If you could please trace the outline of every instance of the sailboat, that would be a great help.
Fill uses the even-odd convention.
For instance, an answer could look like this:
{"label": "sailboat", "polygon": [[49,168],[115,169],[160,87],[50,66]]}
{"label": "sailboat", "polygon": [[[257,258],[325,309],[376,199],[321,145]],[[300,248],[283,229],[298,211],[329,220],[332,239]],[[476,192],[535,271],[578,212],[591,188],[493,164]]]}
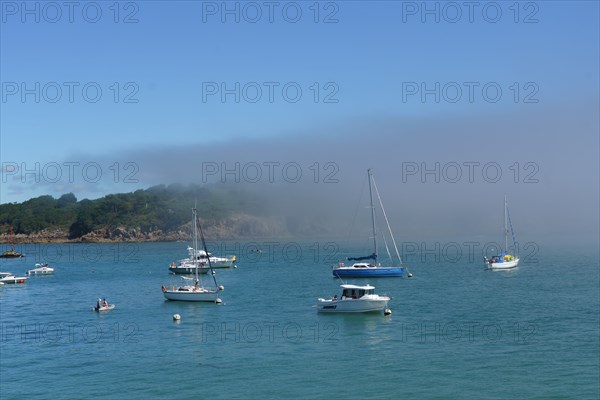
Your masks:
{"label": "sailboat", "polygon": [[490,258],[484,257],[484,264],[487,269],[498,270],[505,270],[514,268],[518,266],[519,260],[518,256],[511,254],[508,248],[508,240],[509,226],[510,228],[510,232],[513,239],[513,247],[516,252],[517,244],[513,230],[508,209],[507,200],[506,196],[504,196],[504,249],[497,255]]}
{"label": "sailboat", "polygon": [[[361,257],[350,257],[346,259],[349,261],[356,261],[351,265],[347,266],[341,261],[338,265],[333,267],[332,273],[336,277],[403,277],[405,267],[403,264],[382,202],[374,178],[369,168],[368,174],[370,201],[373,242],[373,254]],[[375,209],[373,203],[373,187],[374,187],[394,247],[396,255],[399,261],[399,266],[383,266],[377,262],[378,253],[377,234],[375,220]],[[388,245],[384,240],[387,253],[390,260],[392,259]],[[412,278],[412,274],[407,270],[407,276]]]}
{"label": "sailboat", "polygon": [[13,245],[13,229],[11,225],[9,228],[9,246],[10,246],[9,250],[5,251],[4,252],[0,254],[0,258],[19,258],[24,257],[24,255],[15,251]]}
{"label": "sailboat", "polygon": [[[215,285],[214,289],[205,287],[199,280],[198,271],[201,263],[198,259],[191,262],[197,263],[195,270],[195,280],[194,285],[185,285],[177,287],[173,286],[169,288],[163,285],[162,289],[164,297],[168,300],[177,301],[202,302],[214,302],[219,304],[223,302],[219,297],[219,291],[224,289],[222,286],[218,286],[210,259],[208,257],[208,265]],[[193,247],[195,252],[198,247],[198,230],[199,228],[202,245],[206,252],[206,244],[201,227],[197,221],[197,211],[194,207],[192,210],[193,218],[192,222],[193,238]]]}

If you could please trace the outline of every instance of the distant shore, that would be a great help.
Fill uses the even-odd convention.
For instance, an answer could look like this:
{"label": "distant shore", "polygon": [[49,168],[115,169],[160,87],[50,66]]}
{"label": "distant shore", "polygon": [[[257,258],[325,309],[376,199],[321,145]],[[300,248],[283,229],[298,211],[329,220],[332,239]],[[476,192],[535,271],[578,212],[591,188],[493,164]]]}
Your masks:
{"label": "distant shore", "polygon": [[[46,231],[42,231],[29,234],[14,234],[11,241],[16,245],[21,244],[65,243],[91,243],[152,242],[187,241],[190,235],[184,231],[172,232],[153,231],[149,232],[142,232],[138,229],[129,229],[117,228],[112,230],[105,229],[92,232],[77,238],[69,238],[68,232],[60,230]],[[0,235],[0,243],[4,246],[11,242],[7,233]]]}
{"label": "distant shore", "polygon": [[[178,241],[185,242],[190,242],[191,238],[190,232],[182,227],[180,231],[165,232],[158,230],[143,232],[139,228],[131,229],[123,228],[105,229],[97,230],[76,238],[69,238],[68,232],[63,230],[45,230],[29,234],[13,234],[12,239],[13,245],[28,244],[61,243],[129,243],[174,242]],[[241,232],[222,226],[214,226],[205,228],[205,235],[208,241],[223,240],[247,240],[281,238],[291,239],[295,236],[284,230],[271,231],[267,229],[251,229],[246,232]],[[8,247],[11,240],[8,234],[0,234],[0,250]]]}
{"label": "distant shore", "polygon": [[[191,221],[175,228],[165,231],[158,228],[145,229],[123,225],[106,226],[76,237],[67,228],[61,227],[44,229],[30,233],[16,233],[12,234],[12,244],[72,243],[168,242],[181,241],[189,242],[191,238]],[[291,228],[284,217],[260,217],[244,214],[237,214],[221,220],[205,223],[202,227],[205,238],[210,241],[221,240],[248,240],[272,238],[287,239],[302,237],[324,237],[331,234],[324,225],[308,221],[298,224],[294,224]],[[0,235],[0,246],[7,246],[11,241],[8,230]]]}

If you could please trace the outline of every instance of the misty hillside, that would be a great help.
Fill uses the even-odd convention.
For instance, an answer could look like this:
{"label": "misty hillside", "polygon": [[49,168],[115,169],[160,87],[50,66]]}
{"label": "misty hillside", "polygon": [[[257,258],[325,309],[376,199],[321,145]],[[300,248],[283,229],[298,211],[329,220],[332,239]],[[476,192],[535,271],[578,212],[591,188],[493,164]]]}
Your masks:
{"label": "misty hillside", "polygon": [[299,235],[325,231],[318,222],[287,216],[283,213],[274,213],[268,203],[268,196],[241,188],[215,185],[202,186],[173,184],[168,186],[160,185],[130,193],[113,194],[94,200],[85,199],[78,201],[73,193],[65,194],[56,199],[48,195],[37,197],[22,203],[0,204],[0,233],[5,240],[11,225],[15,236],[15,241],[78,240],[94,241],[113,240],[184,240],[189,238],[191,210],[195,203],[206,235],[212,239],[220,239]]}

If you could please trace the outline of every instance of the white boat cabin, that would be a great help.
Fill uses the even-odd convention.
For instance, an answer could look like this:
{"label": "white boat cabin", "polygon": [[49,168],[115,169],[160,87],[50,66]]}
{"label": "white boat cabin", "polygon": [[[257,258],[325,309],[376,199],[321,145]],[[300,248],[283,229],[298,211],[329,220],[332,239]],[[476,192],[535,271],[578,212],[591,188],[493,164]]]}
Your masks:
{"label": "white boat cabin", "polygon": [[341,285],[342,289],[342,295],[341,300],[350,299],[359,299],[366,295],[374,295],[374,291],[375,287],[369,285],[365,286],[349,285]]}

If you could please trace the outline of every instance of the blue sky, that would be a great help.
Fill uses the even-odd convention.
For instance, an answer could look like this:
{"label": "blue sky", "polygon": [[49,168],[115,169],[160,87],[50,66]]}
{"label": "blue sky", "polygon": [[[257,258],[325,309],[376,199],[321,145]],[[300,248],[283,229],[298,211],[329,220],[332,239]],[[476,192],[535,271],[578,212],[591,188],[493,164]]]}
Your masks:
{"label": "blue sky", "polygon": [[[413,162],[498,162],[505,170],[516,161],[537,163],[543,181],[533,187],[491,185],[484,180],[466,188],[422,184],[410,192],[416,202],[420,196],[461,196],[461,190],[522,193],[530,208],[562,185],[580,197],[586,195],[585,212],[597,221],[598,184],[599,6],[594,1],[473,2],[473,16],[464,2],[346,1],[330,2],[204,2],[198,1],[76,2],[72,13],[60,2],[1,2],[0,78],[2,82],[0,155],[3,167],[0,202],[22,201],[42,194],[58,195],[72,191],[80,198],[94,198],[110,192],[124,192],[163,183],[198,181],[198,172],[183,149],[198,149],[199,158],[213,162],[296,160],[335,162],[347,183],[354,184],[353,175],[369,164],[393,182],[402,168],[388,162],[396,153]],[[81,168],[88,163],[100,168],[103,176],[96,183],[82,178]],[[221,99],[222,86],[234,91],[238,82],[239,103],[232,92]],[[437,88],[438,103],[433,92],[421,98],[421,88]],[[74,179],[69,181],[66,163],[73,163]],[[497,102],[492,102],[497,87],[503,92]],[[238,16],[224,13],[225,9],[239,10]],[[102,92],[97,102],[93,101],[98,86]],[[52,179],[59,164],[61,179]],[[386,157],[376,157],[377,151],[390,152]],[[370,162],[351,162],[357,156]],[[268,3],[274,7],[270,23]],[[23,85],[31,91],[22,98]],[[23,177],[23,166],[33,172]],[[136,179],[123,182],[128,173]]]}

